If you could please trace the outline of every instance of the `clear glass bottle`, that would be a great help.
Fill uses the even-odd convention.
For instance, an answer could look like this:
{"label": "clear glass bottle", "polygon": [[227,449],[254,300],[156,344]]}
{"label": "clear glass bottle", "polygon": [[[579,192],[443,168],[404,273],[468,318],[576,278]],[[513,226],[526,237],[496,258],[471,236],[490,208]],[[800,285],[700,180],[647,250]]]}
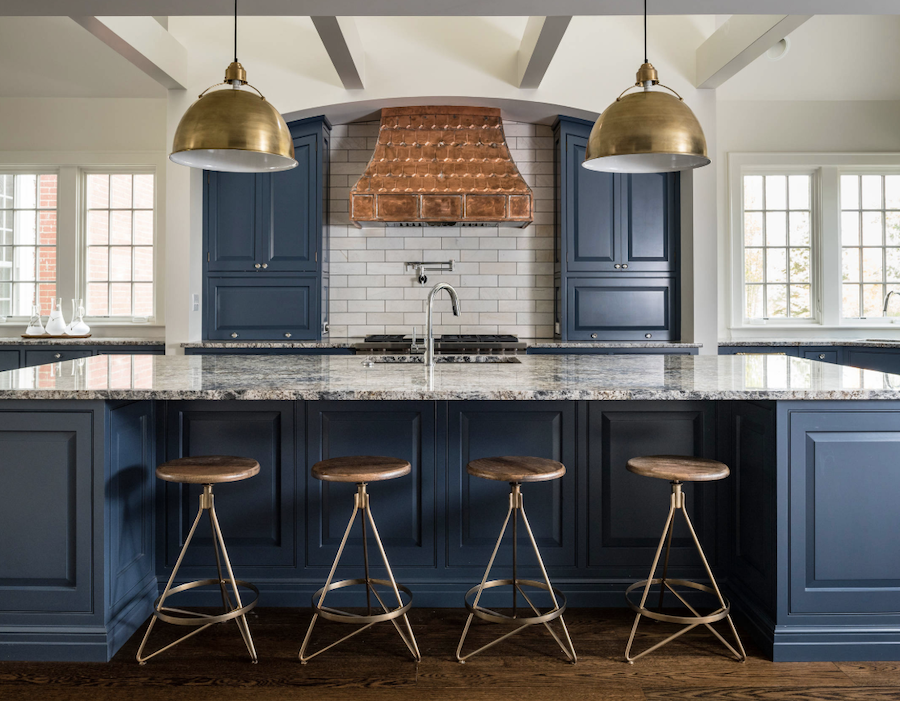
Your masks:
{"label": "clear glass bottle", "polygon": [[66,334],[67,327],[62,310],[62,298],[57,298],[55,305],[50,315],[46,328],[46,332],[52,336],[61,336]]}
{"label": "clear glass bottle", "polygon": [[83,299],[73,300],[73,317],[68,329],[69,335],[78,336],[84,336],[90,334],[90,327],[84,321],[85,309]]}
{"label": "clear glass bottle", "polygon": [[32,311],[28,326],[26,330],[26,335],[33,336],[45,335],[45,330],[42,321],[40,307],[38,304],[32,304]]}

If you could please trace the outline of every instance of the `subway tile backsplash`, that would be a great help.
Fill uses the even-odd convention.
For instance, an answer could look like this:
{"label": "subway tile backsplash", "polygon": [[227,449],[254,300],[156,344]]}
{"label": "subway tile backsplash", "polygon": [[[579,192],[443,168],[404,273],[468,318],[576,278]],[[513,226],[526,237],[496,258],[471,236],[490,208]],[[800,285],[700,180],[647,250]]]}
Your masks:
{"label": "subway tile backsplash", "polygon": [[[534,223],[523,229],[492,227],[404,227],[356,229],[349,221],[348,202],[350,190],[365,169],[377,140],[379,121],[333,126],[331,146],[330,203],[330,250],[331,272],[330,336],[339,337],[386,333],[410,334],[414,325],[421,336],[425,323],[425,300],[432,285],[443,280],[457,288],[461,302],[461,316],[454,317],[445,292],[435,302],[435,333],[508,333],[528,338],[553,336],[553,138],[550,126],[504,121],[505,137],[517,166],[534,194]],[[444,261],[455,260],[453,273],[429,272],[427,285],[420,285],[413,271],[404,271],[405,261]]]}

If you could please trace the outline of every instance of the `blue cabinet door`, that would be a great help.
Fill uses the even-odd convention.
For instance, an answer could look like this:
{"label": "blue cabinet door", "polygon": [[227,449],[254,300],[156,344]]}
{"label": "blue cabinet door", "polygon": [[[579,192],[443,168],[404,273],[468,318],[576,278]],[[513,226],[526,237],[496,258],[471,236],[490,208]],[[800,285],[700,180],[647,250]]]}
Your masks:
{"label": "blue cabinet door", "polygon": [[206,269],[216,272],[253,271],[256,265],[262,263],[262,215],[260,204],[263,194],[264,181],[260,175],[249,173],[206,172],[205,203],[205,233],[207,253]]}
{"label": "blue cabinet door", "polygon": [[567,288],[567,340],[674,340],[677,333],[677,306],[675,280],[670,277],[643,277],[616,275],[590,277],[569,278]]}
{"label": "blue cabinet door", "polygon": [[0,351],[0,371],[4,371],[8,370],[17,369],[20,367],[20,352],[17,348],[16,350],[8,350]]}
{"label": "blue cabinet door", "polygon": [[314,271],[316,267],[316,230],[318,221],[316,163],[316,135],[308,135],[294,139],[295,156],[299,165],[291,170],[263,175],[263,230],[261,259],[266,271]]}
{"label": "blue cabinet door", "polygon": [[582,167],[587,143],[586,136],[568,133],[565,138],[566,157],[564,178],[562,182],[562,203],[566,242],[566,266],[569,271],[613,272],[622,257],[620,229],[621,207],[615,205],[620,198],[620,178],[614,174],[592,171]]}
{"label": "blue cabinet door", "polygon": [[677,260],[676,233],[679,224],[678,189],[679,181],[676,173],[644,173],[618,176],[621,180],[622,209],[621,224],[621,270],[632,272],[677,272]]}
{"label": "blue cabinet door", "polygon": [[93,351],[89,349],[56,349],[52,350],[25,350],[23,367],[27,367],[71,360],[79,358],[88,357],[94,355]]}
{"label": "blue cabinet door", "polygon": [[846,364],[856,367],[890,373],[900,374],[900,353],[890,349],[846,347]]}
{"label": "blue cabinet door", "polygon": [[248,276],[223,276],[209,277],[207,281],[207,338],[213,340],[246,340],[289,339],[298,340],[316,338],[318,312],[317,287],[318,283],[315,275],[298,276],[257,274]]}

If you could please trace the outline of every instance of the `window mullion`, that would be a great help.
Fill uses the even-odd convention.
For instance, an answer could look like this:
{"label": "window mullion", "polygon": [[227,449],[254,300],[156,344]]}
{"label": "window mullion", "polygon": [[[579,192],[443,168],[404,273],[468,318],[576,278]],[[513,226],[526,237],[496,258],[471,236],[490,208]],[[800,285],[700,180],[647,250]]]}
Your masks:
{"label": "window mullion", "polygon": [[814,247],[819,248],[817,253],[819,280],[816,286],[821,312],[821,322],[827,326],[836,326],[840,324],[842,301],[842,250],[840,236],[839,172],[837,167],[828,166],[820,169],[819,201],[814,205],[819,225],[813,227]]}

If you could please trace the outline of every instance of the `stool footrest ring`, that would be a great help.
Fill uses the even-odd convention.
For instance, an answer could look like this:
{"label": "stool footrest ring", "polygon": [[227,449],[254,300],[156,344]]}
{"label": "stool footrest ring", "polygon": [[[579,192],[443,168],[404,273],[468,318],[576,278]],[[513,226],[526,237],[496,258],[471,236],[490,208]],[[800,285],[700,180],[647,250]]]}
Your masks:
{"label": "stool footrest ring", "polygon": [[[648,580],[643,580],[628,587],[625,592],[626,600],[631,609],[637,613],[648,618],[662,622],[686,625],[709,624],[725,619],[729,615],[731,606],[729,601],[725,598],[725,607],[705,616],[685,616],[665,614],[637,605],[629,598],[629,594],[634,590],[646,587]],[[716,591],[711,587],[687,580],[670,578],[665,580],[665,585],[681,586],[716,595]],[[658,585],[663,583],[662,578],[656,578],[651,581],[651,585]]]}
{"label": "stool footrest ring", "polygon": [[[161,596],[156,599],[154,606],[153,616],[167,623],[184,626],[201,626],[225,622],[244,615],[256,606],[259,598],[259,590],[254,584],[241,580],[234,580],[238,586],[251,590],[254,594],[253,600],[238,608],[232,609],[226,613],[215,615],[200,614],[179,609],[174,609],[167,606],[160,607]],[[167,595],[167,600],[174,594],[203,586],[220,585],[220,579],[203,579],[185,583],[171,588]],[[173,616],[172,613],[178,613],[182,615]],[[230,579],[224,581],[230,584]]]}
{"label": "stool footrest ring", "polygon": [[[409,588],[397,582],[397,589],[408,597],[408,602],[404,605],[379,614],[354,614],[329,607],[320,606],[318,602],[322,597],[323,593],[351,586],[366,584],[366,578],[357,579],[349,579],[331,583],[328,587],[321,588],[312,596],[312,607],[315,613],[327,620],[343,623],[363,625],[387,621],[403,616],[411,608],[412,600],[412,594]],[[389,580],[371,578],[368,581],[369,585],[379,585],[392,588],[392,584]]]}
{"label": "stool footrest ring", "polygon": [[[549,587],[546,583],[534,580],[524,579],[498,579],[488,581],[481,585],[472,588],[465,594],[465,605],[469,613],[480,619],[494,623],[502,623],[515,622],[522,626],[535,625],[549,622],[562,616],[567,606],[565,597],[556,587]],[[546,613],[525,617],[505,615],[481,606],[474,606],[469,600],[480,590],[485,590],[503,586],[526,586],[553,592],[557,599],[557,607]]]}

